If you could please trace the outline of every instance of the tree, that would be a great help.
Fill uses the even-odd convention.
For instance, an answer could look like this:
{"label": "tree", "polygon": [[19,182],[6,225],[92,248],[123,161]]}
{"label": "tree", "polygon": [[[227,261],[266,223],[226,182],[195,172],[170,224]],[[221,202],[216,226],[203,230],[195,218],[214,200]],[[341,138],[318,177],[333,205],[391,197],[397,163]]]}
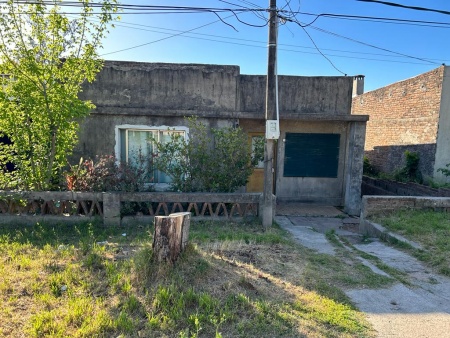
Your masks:
{"label": "tree", "polygon": [[5,188],[14,188],[40,190],[53,188],[76,143],[79,120],[87,115],[94,106],[91,102],[79,100],[78,95],[85,81],[92,82],[103,65],[98,53],[111,21],[115,19],[117,10],[116,0],[104,0],[93,2],[89,0],[79,0],[78,5],[70,8],[79,14],[72,19],[61,12],[62,0],[39,0],[28,3],[10,0],[0,6],[0,71],[3,90],[0,90],[0,137],[7,136],[11,140],[11,144],[0,143],[0,163],[13,162],[16,169],[11,173],[0,172],[0,184]]}

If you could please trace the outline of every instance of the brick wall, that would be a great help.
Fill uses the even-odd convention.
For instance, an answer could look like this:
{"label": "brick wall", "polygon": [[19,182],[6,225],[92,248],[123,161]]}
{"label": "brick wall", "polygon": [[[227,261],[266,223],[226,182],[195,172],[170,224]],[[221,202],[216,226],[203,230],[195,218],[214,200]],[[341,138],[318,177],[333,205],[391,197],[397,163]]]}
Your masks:
{"label": "brick wall", "polygon": [[405,150],[420,152],[420,168],[423,174],[431,176],[433,172],[441,97],[442,84],[444,72],[444,66],[415,77],[354,97],[352,103],[352,114],[370,115],[366,131],[365,154],[376,168],[385,172],[391,172],[404,165],[404,155]]}

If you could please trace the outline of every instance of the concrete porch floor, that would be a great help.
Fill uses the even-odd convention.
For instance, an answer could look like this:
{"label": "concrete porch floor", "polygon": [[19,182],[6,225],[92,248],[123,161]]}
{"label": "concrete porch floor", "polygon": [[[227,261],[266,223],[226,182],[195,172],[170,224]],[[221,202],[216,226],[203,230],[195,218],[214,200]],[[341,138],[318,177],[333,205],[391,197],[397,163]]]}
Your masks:
{"label": "concrete porch floor", "polygon": [[350,216],[333,206],[306,204],[308,203],[299,203],[290,202],[286,203],[281,203],[277,204],[275,220],[282,226],[288,227],[290,231],[295,233],[299,231],[303,232],[310,229],[323,234],[333,230],[338,235],[346,237],[350,242],[355,243],[360,242],[362,237],[359,233],[359,217]]}
{"label": "concrete porch floor", "polygon": [[287,202],[278,202],[276,208],[276,216],[295,216],[318,217],[345,217],[348,216],[336,207],[324,205],[318,205],[305,203]]}

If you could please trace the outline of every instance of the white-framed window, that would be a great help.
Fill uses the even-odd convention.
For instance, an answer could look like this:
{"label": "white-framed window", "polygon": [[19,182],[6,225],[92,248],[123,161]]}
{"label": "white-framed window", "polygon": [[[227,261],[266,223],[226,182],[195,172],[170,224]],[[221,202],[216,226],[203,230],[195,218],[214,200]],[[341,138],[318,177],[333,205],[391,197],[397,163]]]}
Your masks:
{"label": "white-framed window", "polygon": [[[115,154],[117,159],[124,163],[127,163],[133,165],[138,165],[138,161],[145,160],[145,163],[149,164],[153,155],[156,151],[153,140],[164,143],[170,140],[173,134],[177,134],[187,138],[188,132],[188,128],[183,126],[177,126],[173,127],[163,126],[153,127],[155,126],[131,125],[120,125],[116,127],[116,139]],[[160,171],[150,167],[149,170],[150,183],[161,184],[167,184],[171,182],[170,177]]]}

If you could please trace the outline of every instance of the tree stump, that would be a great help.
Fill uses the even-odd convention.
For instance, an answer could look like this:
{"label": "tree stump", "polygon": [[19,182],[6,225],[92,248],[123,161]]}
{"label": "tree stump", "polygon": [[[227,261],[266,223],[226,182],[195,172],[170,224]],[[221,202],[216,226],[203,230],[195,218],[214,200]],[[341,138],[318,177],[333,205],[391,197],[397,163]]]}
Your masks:
{"label": "tree stump", "polygon": [[185,248],[188,242],[190,222],[190,212],[180,212],[171,214],[168,216],[155,216],[154,221],[155,229],[154,233],[153,246],[152,244],[155,259],[159,262],[175,262],[180,254]]}

